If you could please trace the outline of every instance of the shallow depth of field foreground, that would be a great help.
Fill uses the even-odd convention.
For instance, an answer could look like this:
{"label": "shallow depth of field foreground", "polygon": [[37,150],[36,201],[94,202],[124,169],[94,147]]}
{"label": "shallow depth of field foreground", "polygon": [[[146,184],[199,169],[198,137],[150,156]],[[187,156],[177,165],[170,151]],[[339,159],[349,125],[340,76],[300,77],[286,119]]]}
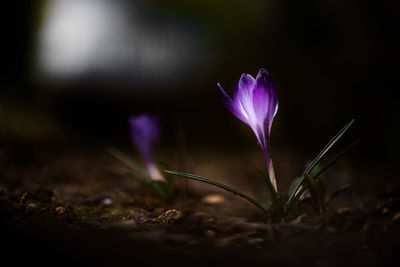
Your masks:
{"label": "shallow depth of field foreground", "polygon": [[282,1],[141,1],[40,0],[27,4],[12,4],[10,14],[18,14],[6,38],[0,89],[0,264],[11,261],[16,266],[300,266],[398,266],[400,258],[400,225],[399,128],[394,90],[398,85],[397,70],[390,63],[394,55],[395,17],[392,6],[375,6],[355,1],[328,1],[317,3]]}

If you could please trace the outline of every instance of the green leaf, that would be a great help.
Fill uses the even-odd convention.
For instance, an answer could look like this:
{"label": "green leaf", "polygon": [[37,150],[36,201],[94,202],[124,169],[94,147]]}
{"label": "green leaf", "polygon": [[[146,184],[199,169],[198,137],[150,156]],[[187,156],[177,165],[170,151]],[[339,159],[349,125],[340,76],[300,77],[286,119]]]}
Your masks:
{"label": "green leaf", "polygon": [[174,189],[171,190],[171,187],[164,181],[150,181],[150,184],[158,193],[165,201],[169,201],[173,199],[174,195]]}
{"label": "green leaf", "polygon": [[138,176],[133,173],[130,171],[129,170],[126,174],[131,178],[147,186],[149,186],[149,182],[150,182],[149,178],[143,178],[142,176]]}
{"label": "green leaf", "polygon": [[28,194],[28,192],[24,192],[20,199],[19,203],[21,206],[24,202],[24,201],[26,198]]}
{"label": "green leaf", "polygon": [[296,192],[305,179],[305,175],[310,173],[320,160],[330,149],[343,135],[355,121],[355,119],[353,119],[343,127],[328,143],[307,167],[306,169],[295,185],[293,190],[289,196],[289,198],[287,202],[287,206],[292,206],[291,202],[294,200]]}
{"label": "green leaf", "polygon": [[[168,183],[166,184],[173,185],[173,180],[174,182],[173,176],[170,174],[166,173],[165,178],[166,181]],[[165,162],[159,162],[159,164],[161,167],[161,169],[170,169],[169,165]]]}
{"label": "green leaf", "polygon": [[[300,178],[301,177],[296,177],[298,178],[295,178],[293,182],[291,184],[289,188],[288,195],[291,195],[296,193],[298,192],[294,192],[295,188],[296,188],[296,184],[297,184]],[[299,191],[298,187],[297,190],[298,191]]]}
{"label": "green leaf", "polygon": [[303,187],[297,189],[298,192],[293,199],[293,200],[286,205],[286,210],[284,211],[288,212],[294,207],[298,200],[301,196],[308,188],[306,185],[301,186]]}
{"label": "green leaf", "polygon": [[345,154],[355,146],[359,144],[361,141],[359,140],[357,140],[351,144],[344,149],[333,157],[325,166],[316,171],[314,175],[311,175],[315,178],[317,178],[322,174],[330,167],[335,163]]}
{"label": "green leaf", "polygon": [[[333,157],[324,167],[320,167],[319,165],[316,165],[312,172],[312,176],[317,184],[318,184],[318,190],[320,190],[319,194],[320,196],[320,202],[322,206],[324,201],[323,196],[325,195],[324,192],[324,180],[323,176],[321,176],[325,171],[335,163],[346,153],[355,146],[360,143],[359,139],[348,146],[340,152]],[[302,189],[298,188],[297,192],[295,192],[295,197],[292,201],[287,207],[288,211],[293,205],[301,196],[308,188],[305,184]],[[292,183],[289,190],[289,194],[292,194],[297,182],[298,182],[299,178],[296,178]]]}
{"label": "green leaf", "polygon": [[325,179],[323,175],[321,175],[317,177],[313,177],[315,181],[318,192],[319,199],[318,199],[320,210],[324,210],[325,208],[325,203],[324,205],[325,200],[326,186]]}
{"label": "green leaf", "polygon": [[108,152],[113,156],[131,168],[137,172],[144,177],[149,177],[147,170],[142,167],[139,163],[124,153],[112,147],[110,147],[106,148],[107,153]]}
{"label": "green leaf", "polygon": [[309,173],[311,177],[315,178],[316,177],[315,174],[316,174],[322,169],[321,164],[317,164],[310,173]]}
{"label": "green leaf", "polygon": [[[110,147],[105,149],[112,155],[124,163],[136,173],[129,172],[128,175],[132,178],[149,187],[154,190],[160,195],[163,200],[169,201],[173,199],[175,193],[175,189],[172,175],[165,175],[165,181],[155,181],[149,176],[148,171],[144,168],[136,161],[124,153],[114,148]],[[167,163],[160,163],[163,167],[167,167]]]}
{"label": "green leaf", "polygon": [[272,201],[271,201],[265,200],[267,201],[258,201],[259,204],[266,210],[270,210],[272,207]]}
{"label": "green leaf", "polygon": [[313,194],[314,194],[316,190],[316,184],[312,176],[307,173],[306,175],[305,173],[305,177],[308,185],[312,195]]}
{"label": "green leaf", "polygon": [[310,193],[311,196],[314,201],[314,206],[313,204],[314,209],[318,212],[321,210],[320,201],[320,197],[319,193],[320,193],[317,183],[311,175],[307,174],[305,174],[306,182],[307,182]]}
{"label": "green leaf", "polygon": [[195,180],[203,182],[220,188],[230,192],[241,197],[245,199],[260,209],[265,213],[267,212],[264,208],[260,203],[249,196],[232,188],[228,186],[201,176],[170,170],[164,170],[166,173],[175,175]]}
{"label": "green leaf", "polygon": [[[166,173],[165,174],[165,181],[163,181],[164,186],[163,184],[162,190],[164,190],[163,194],[165,195],[164,199],[169,201],[173,199],[175,195],[175,188],[174,179],[173,175]],[[159,162],[159,166],[160,164],[163,169],[169,169],[169,165],[167,163],[163,162]]]}

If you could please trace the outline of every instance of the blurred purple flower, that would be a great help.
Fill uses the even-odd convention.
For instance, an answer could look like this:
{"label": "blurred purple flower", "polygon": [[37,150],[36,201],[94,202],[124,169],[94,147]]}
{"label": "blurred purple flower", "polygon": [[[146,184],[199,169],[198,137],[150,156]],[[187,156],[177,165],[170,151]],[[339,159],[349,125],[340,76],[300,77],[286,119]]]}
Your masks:
{"label": "blurred purple flower", "polygon": [[278,109],[278,100],[275,86],[270,75],[265,69],[261,68],[258,73],[255,80],[251,75],[243,73],[235,90],[233,99],[227,95],[219,83],[217,84],[219,94],[225,106],[238,118],[249,126],[253,130],[264,153],[271,182],[277,191],[276,181],[270,154],[270,134],[272,123]]}
{"label": "blurred purple flower", "polygon": [[152,116],[146,114],[142,114],[137,116],[133,116],[129,118],[131,134],[132,141],[143,158],[144,160],[150,176],[154,180],[164,180],[162,175],[154,163],[153,158],[153,151],[155,143],[159,140],[161,132],[161,127],[160,122],[158,117]]}

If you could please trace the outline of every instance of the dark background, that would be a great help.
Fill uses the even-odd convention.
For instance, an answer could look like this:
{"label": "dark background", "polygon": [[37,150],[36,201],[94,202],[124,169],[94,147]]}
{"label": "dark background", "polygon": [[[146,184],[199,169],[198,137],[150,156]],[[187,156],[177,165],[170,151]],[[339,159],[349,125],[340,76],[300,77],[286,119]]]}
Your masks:
{"label": "dark background", "polygon": [[[91,146],[130,143],[127,121],[129,115],[145,112],[161,114],[164,120],[164,144],[173,148],[176,129],[184,129],[187,143],[194,154],[197,147],[217,145],[221,147],[257,147],[251,131],[225,109],[216,94],[216,83],[220,82],[227,92],[231,93],[242,72],[255,76],[262,66],[272,74],[277,87],[280,106],[272,131],[272,150],[283,147],[304,152],[311,157],[349,120],[356,117],[356,123],[347,141],[359,138],[363,141],[353,155],[364,162],[390,170],[398,170],[399,129],[397,88],[398,58],[398,3],[394,1],[227,1],[157,1],[107,1],[124,11],[129,21],[130,14],[137,14],[131,25],[127,24],[126,29],[135,28],[144,36],[149,32],[156,51],[166,45],[176,53],[170,57],[182,66],[176,69],[167,61],[165,67],[155,64],[137,71],[125,69],[123,64],[107,64],[107,58],[102,69],[90,67],[65,78],[45,72],[38,62],[38,47],[40,43],[40,34],[46,26],[47,1],[9,2],[2,10],[2,55],[0,89],[0,141],[4,144],[10,141]],[[173,29],[180,29],[191,38],[188,45],[181,44]],[[55,37],[65,40],[63,31],[56,31]],[[127,51],[136,51],[134,44]],[[90,40],[91,34],[81,37]],[[97,43],[90,49],[98,49]],[[175,50],[176,43],[182,45]],[[100,47],[98,54],[103,55]],[[79,28],[79,20],[75,25]]]}

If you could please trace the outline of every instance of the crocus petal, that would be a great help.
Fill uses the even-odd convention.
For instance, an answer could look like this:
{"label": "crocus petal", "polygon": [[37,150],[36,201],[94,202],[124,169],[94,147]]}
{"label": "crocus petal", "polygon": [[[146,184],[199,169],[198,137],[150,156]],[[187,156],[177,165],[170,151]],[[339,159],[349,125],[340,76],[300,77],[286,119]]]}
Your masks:
{"label": "crocus petal", "polygon": [[269,132],[265,130],[266,128],[258,125],[255,131],[253,130],[261,147],[265,157],[267,164],[268,162],[267,167],[269,166],[270,157],[269,152],[270,148],[269,137]]}
{"label": "crocus petal", "polygon": [[275,86],[269,73],[264,69],[260,69],[260,70],[256,78],[256,84],[252,94],[253,100],[253,104],[255,113],[258,121],[263,123],[265,128],[270,132],[271,127],[273,119],[277,112],[278,108],[278,102],[276,90]]}
{"label": "crocus petal", "polygon": [[251,93],[255,84],[255,80],[251,75],[243,73],[239,81],[238,88],[240,93],[249,96],[251,96]]}
{"label": "crocus petal", "polygon": [[153,148],[155,144],[158,140],[160,136],[161,129],[159,119],[156,117],[144,114],[134,117],[130,117],[129,121],[131,130],[131,137],[134,144],[147,164],[152,162],[152,154]]}
{"label": "crocus petal", "polygon": [[237,103],[235,103],[223,89],[219,83],[217,84],[218,90],[218,92],[219,96],[226,107],[229,111],[246,124],[248,124],[247,120],[243,114],[239,109]]}
{"label": "crocus petal", "polygon": [[255,127],[256,121],[252,100],[252,94],[255,83],[255,82],[254,78],[250,75],[246,74],[242,74],[240,79],[236,90],[234,94],[234,101],[239,108],[240,111],[242,112],[243,116],[247,118],[248,123],[251,127]]}

